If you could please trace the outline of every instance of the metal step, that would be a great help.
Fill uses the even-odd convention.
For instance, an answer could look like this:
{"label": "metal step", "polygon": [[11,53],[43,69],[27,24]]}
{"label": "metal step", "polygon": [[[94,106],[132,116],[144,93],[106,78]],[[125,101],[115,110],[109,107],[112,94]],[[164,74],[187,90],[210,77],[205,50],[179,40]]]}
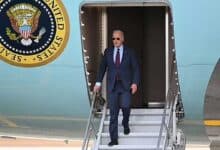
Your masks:
{"label": "metal step", "polygon": [[[131,115],[162,115],[164,111],[164,109],[131,109]],[[166,113],[168,116],[169,112],[169,109],[167,109]],[[120,108],[119,115],[122,115],[122,112]],[[108,109],[106,114],[109,115],[109,109]]]}
{"label": "metal step", "polygon": [[99,150],[158,150],[162,150],[162,147],[161,147],[158,149],[156,149],[156,146],[154,145],[115,145],[111,147],[110,147],[107,145],[99,145]]}
{"label": "metal step", "polygon": [[[140,115],[130,115],[129,120],[130,121],[161,121],[163,116],[161,115],[162,116],[158,115],[154,116],[150,115],[152,116]],[[123,118],[123,116],[121,115],[119,116],[118,117],[118,122],[121,122]],[[106,121],[110,120],[110,116],[106,116],[106,120],[105,118]],[[165,117],[168,119],[168,116]]]}
{"label": "metal step", "polygon": [[[152,137],[158,137],[159,136],[159,132],[154,132],[140,133],[132,132],[128,134],[130,135],[126,135],[122,132],[119,132],[118,136],[119,134],[119,137],[131,137],[129,136],[137,137],[141,137],[145,136]],[[104,137],[109,137],[109,133],[101,133],[101,136]],[[164,136],[165,136],[165,132],[161,135]]]}
{"label": "metal step", "polygon": [[[129,125],[140,125],[140,126],[144,125],[148,126],[146,125],[160,125],[162,122],[162,120],[158,120],[160,121],[129,121]],[[104,121],[104,125],[109,125],[110,121]],[[121,126],[121,124],[122,123],[118,122],[118,125]]]}
{"label": "metal step", "polygon": [[[160,126],[160,122],[158,125],[158,121],[156,125],[156,122],[151,122],[151,123],[150,125],[149,122],[150,124],[149,120],[148,122],[142,122],[142,124],[137,124],[139,123],[133,124],[135,123],[129,123],[129,125],[131,132],[159,132],[160,128],[161,124]],[[109,121],[105,121],[104,127],[103,128],[103,132],[109,132]],[[123,132],[124,129],[122,125],[121,126],[121,122],[118,127],[118,132]],[[141,121],[136,121],[139,122]]]}
{"label": "metal step", "polygon": [[[119,133],[119,136],[118,141],[120,145],[147,145],[145,144],[150,145],[157,145],[159,134],[160,133],[131,133],[128,135],[124,135],[123,133]],[[103,145],[107,145],[108,144],[110,140],[109,135],[108,133],[103,133],[101,137],[101,143],[99,144]],[[163,133],[163,136],[161,138],[161,144],[165,143],[164,142],[165,133]]]}

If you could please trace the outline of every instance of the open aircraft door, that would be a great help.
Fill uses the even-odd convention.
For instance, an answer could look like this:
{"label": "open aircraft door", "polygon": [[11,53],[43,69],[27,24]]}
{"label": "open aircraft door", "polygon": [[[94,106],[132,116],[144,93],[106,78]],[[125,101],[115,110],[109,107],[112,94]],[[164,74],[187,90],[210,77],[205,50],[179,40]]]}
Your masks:
{"label": "open aircraft door", "polygon": [[[106,149],[110,149],[107,144],[109,137],[108,133],[109,125],[109,111],[105,102],[102,108],[98,110],[95,104],[99,101],[96,97],[96,94],[92,93],[102,53],[108,47],[112,47],[112,31],[116,29],[122,30],[125,35],[125,45],[134,49],[139,61],[141,70],[141,84],[137,93],[133,96],[132,103],[131,114],[129,124],[133,133],[125,137],[122,133],[122,129],[119,123],[119,145],[114,146],[115,149],[130,149],[134,150],[141,149],[171,149],[180,150],[185,149],[185,139],[184,134],[181,130],[177,128],[177,121],[184,116],[183,105],[182,105],[177,66],[174,31],[174,26],[170,4],[167,0],[133,0],[135,1],[117,0],[112,1],[108,0],[86,0],[81,3],[80,12],[81,35],[86,79],[88,84],[88,91],[91,104],[91,108],[83,143],[82,150],[87,150],[91,137],[94,137],[94,144],[92,149],[97,150]],[[97,129],[93,126],[96,115],[101,114],[99,121],[99,128]],[[102,95],[106,98],[106,79],[103,80],[102,87]],[[155,133],[154,140],[146,134],[150,131]],[[121,118],[119,113],[119,122]]]}
{"label": "open aircraft door", "polygon": [[[82,42],[82,51],[84,59],[85,73],[87,79],[89,96],[91,97],[92,90],[95,83],[95,80],[98,69],[101,56],[105,48],[112,46],[112,31],[115,29],[121,29],[125,34],[125,45],[134,49],[139,60],[141,71],[141,85],[137,94],[133,96],[132,107],[136,108],[151,107],[163,107],[165,103],[165,100],[168,95],[174,96],[177,92],[180,95],[179,81],[178,76],[176,55],[174,31],[174,26],[171,8],[169,1],[165,0],[146,0],[124,1],[115,0],[113,1],[108,1],[86,0],[81,4],[80,11],[81,34]],[[178,105],[183,109],[181,100],[181,96],[179,96]],[[104,87],[103,92],[104,97],[106,93]],[[103,84],[105,85],[105,79]]]}

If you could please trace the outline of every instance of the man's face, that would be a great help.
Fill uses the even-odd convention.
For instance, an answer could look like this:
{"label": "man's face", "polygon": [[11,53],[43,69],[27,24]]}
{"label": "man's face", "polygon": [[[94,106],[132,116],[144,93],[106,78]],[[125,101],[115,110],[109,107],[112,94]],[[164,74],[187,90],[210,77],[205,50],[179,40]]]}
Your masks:
{"label": "man's face", "polygon": [[113,44],[115,47],[119,47],[123,44],[124,40],[122,35],[121,32],[114,32],[112,38]]}

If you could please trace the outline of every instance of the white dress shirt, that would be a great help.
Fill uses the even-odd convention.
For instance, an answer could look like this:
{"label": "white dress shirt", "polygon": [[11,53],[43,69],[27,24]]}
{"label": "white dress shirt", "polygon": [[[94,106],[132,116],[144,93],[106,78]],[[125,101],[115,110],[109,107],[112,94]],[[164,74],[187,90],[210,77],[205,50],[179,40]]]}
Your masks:
{"label": "white dress shirt", "polygon": [[114,46],[113,59],[115,64],[116,62],[116,57],[118,49],[119,49],[120,57],[120,64],[122,59],[123,53],[123,46],[122,44],[119,48],[115,47]]}

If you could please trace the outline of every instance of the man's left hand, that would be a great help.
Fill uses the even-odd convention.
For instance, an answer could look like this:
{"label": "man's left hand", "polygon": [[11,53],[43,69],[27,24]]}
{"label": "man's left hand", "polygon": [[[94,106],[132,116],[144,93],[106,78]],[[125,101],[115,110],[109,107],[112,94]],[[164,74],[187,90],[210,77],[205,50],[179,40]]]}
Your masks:
{"label": "man's left hand", "polygon": [[132,84],[131,87],[131,93],[134,94],[136,93],[137,89],[137,85],[136,84]]}

